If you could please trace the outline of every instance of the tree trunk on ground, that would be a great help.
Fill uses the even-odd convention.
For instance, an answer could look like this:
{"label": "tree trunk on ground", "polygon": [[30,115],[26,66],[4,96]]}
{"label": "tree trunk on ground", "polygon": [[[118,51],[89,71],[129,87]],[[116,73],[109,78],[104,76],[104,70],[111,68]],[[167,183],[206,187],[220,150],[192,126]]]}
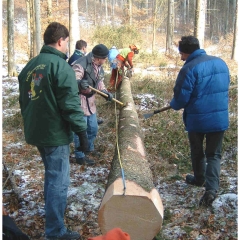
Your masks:
{"label": "tree trunk on ground", "polygon": [[8,0],[7,10],[8,26],[8,76],[12,77],[13,76],[17,76],[17,74],[15,64],[14,44],[14,0]]}
{"label": "tree trunk on ground", "polygon": [[[140,128],[134,102],[132,98],[130,82],[127,78],[124,78],[120,91],[120,101],[127,104],[127,106],[121,109],[119,115],[118,134],[117,138],[118,142],[112,162],[112,166],[109,175],[106,191],[99,210],[98,221],[100,227],[103,234],[115,227],[119,227],[130,235],[131,240],[152,240],[156,234],[160,231],[163,219],[163,207],[161,199],[157,190],[154,188],[152,175],[148,161],[146,157]],[[122,174],[122,170],[124,170],[124,177]]]}

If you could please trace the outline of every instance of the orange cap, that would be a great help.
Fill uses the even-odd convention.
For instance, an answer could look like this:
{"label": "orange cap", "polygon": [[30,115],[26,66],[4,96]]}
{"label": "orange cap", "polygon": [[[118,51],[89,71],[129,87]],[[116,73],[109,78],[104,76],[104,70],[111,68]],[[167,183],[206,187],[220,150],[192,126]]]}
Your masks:
{"label": "orange cap", "polygon": [[140,50],[140,46],[136,44],[131,44],[133,45],[129,45],[129,48],[134,51],[135,50]]}
{"label": "orange cap", "polygon": [[115,228],[109,231],[104,235],[89,238],[88,240],[131,240],[130,237],[130,235],[124,232],[119,228]]}

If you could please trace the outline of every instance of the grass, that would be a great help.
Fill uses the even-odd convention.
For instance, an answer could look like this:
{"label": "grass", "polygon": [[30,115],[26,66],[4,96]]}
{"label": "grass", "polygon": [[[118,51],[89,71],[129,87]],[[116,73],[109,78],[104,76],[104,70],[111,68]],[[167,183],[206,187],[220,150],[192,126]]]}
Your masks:
{"label": "grass", "polygon": [[[144,142],[146,150],[149,154],[154,154],[168,163],[163,164],[161,161],[161,167],[156,163],[152,168],[153,174],[157,174],[159,171],[163,175],[169,176],[169,179],[181,176],[183,174],[191,171],[190,151],[187,134],[185,131],[182,119],[182,111],[175,111],[170,109],[164,112],[154,115],[150,118],[142,121],[142,125],[145,129],[149,129],[148,133],[145,136]],[[140,81],[135,76],[132,80],[132,94],[150,93],[156,96],[155,101],[152,105],[153,110],[164,107],[169,104],[173,94],[173,88],[175,81],[170,78],[163,81],[153,77],[150,80],[144,79]],[[225,133],[223,144],[223,154],[228,152],[237,164],[237,157],[236,153],[237,143],[237,132],[238,126],[237,122],[238,118],[237,109],[237,88],[229,90],[229,95],[230,127]],[[172,177],[168,172],[170,166],[177,166],[177,170],[172,171]],[[232,77],[231,81],[231,85],[237,84],[237,80],[236,77]]]}

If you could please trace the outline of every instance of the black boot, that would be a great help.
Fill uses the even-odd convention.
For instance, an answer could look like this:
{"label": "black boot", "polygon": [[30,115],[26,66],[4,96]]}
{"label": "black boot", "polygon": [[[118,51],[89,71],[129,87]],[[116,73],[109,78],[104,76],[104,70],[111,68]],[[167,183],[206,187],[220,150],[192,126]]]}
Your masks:
{"label": "black boot", "polygon": [[195,177],[196,176],[194,176],[190,174],[189,173],[186,177],[186,183],[196,186],[204,187],[205,185],[205,181],[198,182]]}
{"label": "black boot", "polygon": [[98,125],[102,124],[104,121],[101,119],[97,119],[97,121]]}
{"label": "black boot", "polygon": [[216,199],[217,193],[215,190],[210,190],[206,191],[200,200],[199,205],[202,206],[211,206],[214,200]]}
{"label": "black boot", "polygon": [[91,159],[90,159],[86,156],[85,156],[81,158],[76,158],[76,163],[80,164],[81,165],[89,165],[90,166],[95,164],[95,161]]}

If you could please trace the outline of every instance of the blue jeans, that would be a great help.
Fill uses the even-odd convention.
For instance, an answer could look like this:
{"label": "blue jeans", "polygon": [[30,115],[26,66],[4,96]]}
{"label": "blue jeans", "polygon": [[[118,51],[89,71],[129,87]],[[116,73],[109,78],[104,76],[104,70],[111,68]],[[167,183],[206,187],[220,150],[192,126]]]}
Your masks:
{"label": "blue jeans", "polygon": [[[192,166],[196,180],[199,182],[205,182],[205,187],[206,191],[211,190],[218,191],[219,187],[220,167],[221,156],[222,148],[222,143],[224,134],[224,130],[219,132],[204,133],[188,132],[188,136],[190,144],[191,154]],[[206,135],[206,147],[204,152],[203,141]]]}
{"label": "blue jeans", "polygon": [[70,183],[70,177],[69,156],[70,152],[69,145],[62,145],[64,146],[42,147],[37,147],[39,151],[43,161],[45,168],[44,194],[45,206],[45,220],[46,218],[45,227],[45,235],[49,237],[54,237],[63,235],[66,231],[66,228],[64,224],[64,215],[67,203],[67,197],[68,187]]}
{"label": "blue jeans", "polygon": [[[87,134],[89,147],[88,151],[93,151],[94,149],[94,142],[98,132],[98,126],[96,114],[93,114],[89,116],[84,116],[84,118],[87,124]],[[82,152],[77,150],[77,149],[80,145],[79,137],[74,133],[74,149],[75,157],[77,158],[81,158],[85,156],[86,155]]]}

